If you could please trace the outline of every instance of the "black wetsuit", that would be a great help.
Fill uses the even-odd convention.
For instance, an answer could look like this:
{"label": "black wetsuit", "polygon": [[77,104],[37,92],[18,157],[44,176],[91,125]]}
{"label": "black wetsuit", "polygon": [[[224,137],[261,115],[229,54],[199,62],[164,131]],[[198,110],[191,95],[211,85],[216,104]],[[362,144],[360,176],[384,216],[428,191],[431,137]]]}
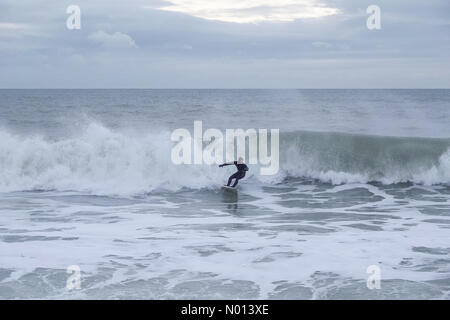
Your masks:
{"label": "black wetsuit", "polygon": [[[237,185],[239,180],[245,177],[246,171],[248,171],[248,168],[246,164],[240,164],[236,162],[235,160],[233,164],[236,165],[238,171],[229,177],[228,181],[227,186],[230,186],[232,179],[235,179],[235,181],[233,185],[232,184],[233,189]],[[229,164],[223,164],[222,166],[231,165]]]}

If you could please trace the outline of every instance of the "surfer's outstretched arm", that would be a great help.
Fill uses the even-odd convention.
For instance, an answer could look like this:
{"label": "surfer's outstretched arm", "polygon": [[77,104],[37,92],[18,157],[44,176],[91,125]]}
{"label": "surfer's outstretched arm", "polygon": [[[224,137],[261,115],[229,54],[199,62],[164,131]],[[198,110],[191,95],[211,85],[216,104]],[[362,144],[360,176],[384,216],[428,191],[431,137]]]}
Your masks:
{"label": "surfer's outstretched arm", "polygon": [[232,162],[228,162],[230,163],[224,163],[218,166],[221,167],[222,167],[230,165],[234,165],[236,163]]}

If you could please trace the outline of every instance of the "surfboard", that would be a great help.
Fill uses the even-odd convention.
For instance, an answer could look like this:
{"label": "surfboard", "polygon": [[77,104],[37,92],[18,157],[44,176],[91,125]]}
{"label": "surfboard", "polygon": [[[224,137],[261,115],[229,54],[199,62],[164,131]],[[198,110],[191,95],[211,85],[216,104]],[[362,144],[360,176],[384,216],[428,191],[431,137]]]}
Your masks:
{"label": "surfboard", "polygon": [[226,191],[231,192],[237,193],[237,188],[235,188],[228,186],[222,186],[222,189]]}

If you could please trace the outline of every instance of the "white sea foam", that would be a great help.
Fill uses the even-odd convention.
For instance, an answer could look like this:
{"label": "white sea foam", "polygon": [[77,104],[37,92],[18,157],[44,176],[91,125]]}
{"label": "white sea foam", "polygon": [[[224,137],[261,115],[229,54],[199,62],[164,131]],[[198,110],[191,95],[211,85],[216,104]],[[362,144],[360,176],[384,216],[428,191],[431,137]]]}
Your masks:
{"label": "white sea foam", "polygon": [[[21,136],[12,134],[4,129],[0,130],[0,191],[10,191],[44,189],[87,191],[99,194],[133,194],[150,192],[157,189],[176,190],[183,188],[205,188],[216,187],[224,182],[232,171],[206,165],[175,165],[171,163],[170,157],[172,145],[169,132],[133,134],[113,130],[93,121],[79,135],[59,140],[50,140],[40,136]],[[396,139],[384,137],[317,135],[310,133],[293,133],[281,136],[281,148],[280,152],[281,170],[276,176],[259,176],[258,166],[251,166],[249,176],[263,183],[278,183],[288,176],[312,178],[335,184],[352,183],[364,183],[370,181],[379,181],[386,184],[410,181],[423,184],[446,184],[450,182],[450,150],[445,151],[448,141],[434,140],[425,141],[411,138]]]}

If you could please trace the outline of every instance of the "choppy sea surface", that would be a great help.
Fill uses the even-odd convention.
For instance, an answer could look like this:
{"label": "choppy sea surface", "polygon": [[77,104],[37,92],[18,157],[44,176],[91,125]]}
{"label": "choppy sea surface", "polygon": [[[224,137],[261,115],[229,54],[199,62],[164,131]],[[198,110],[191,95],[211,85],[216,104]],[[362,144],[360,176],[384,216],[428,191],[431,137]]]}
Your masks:
{"label": "choppy sea surface", "polygon": [[[450,299],[450,90],[0,90],[0,299],[393,299]],[[234,171],[231,167],[222,168],[206,165],[176,165],[171,162],[171,132],[182,127],[193,132],[194,120],[203,120],[203,128],[234,129],[264,128],[280,130],[280,170],[275,176],[261,176],[258,165],[251,165],[247,177],[240,182],[238,194],[221,191],[220,187]],[[74,274],[66,272],[70,265],[80,269],[80,289],[66,286]],[[379,271],[380,289],[372,288],[372,283],[374,266]]]}

